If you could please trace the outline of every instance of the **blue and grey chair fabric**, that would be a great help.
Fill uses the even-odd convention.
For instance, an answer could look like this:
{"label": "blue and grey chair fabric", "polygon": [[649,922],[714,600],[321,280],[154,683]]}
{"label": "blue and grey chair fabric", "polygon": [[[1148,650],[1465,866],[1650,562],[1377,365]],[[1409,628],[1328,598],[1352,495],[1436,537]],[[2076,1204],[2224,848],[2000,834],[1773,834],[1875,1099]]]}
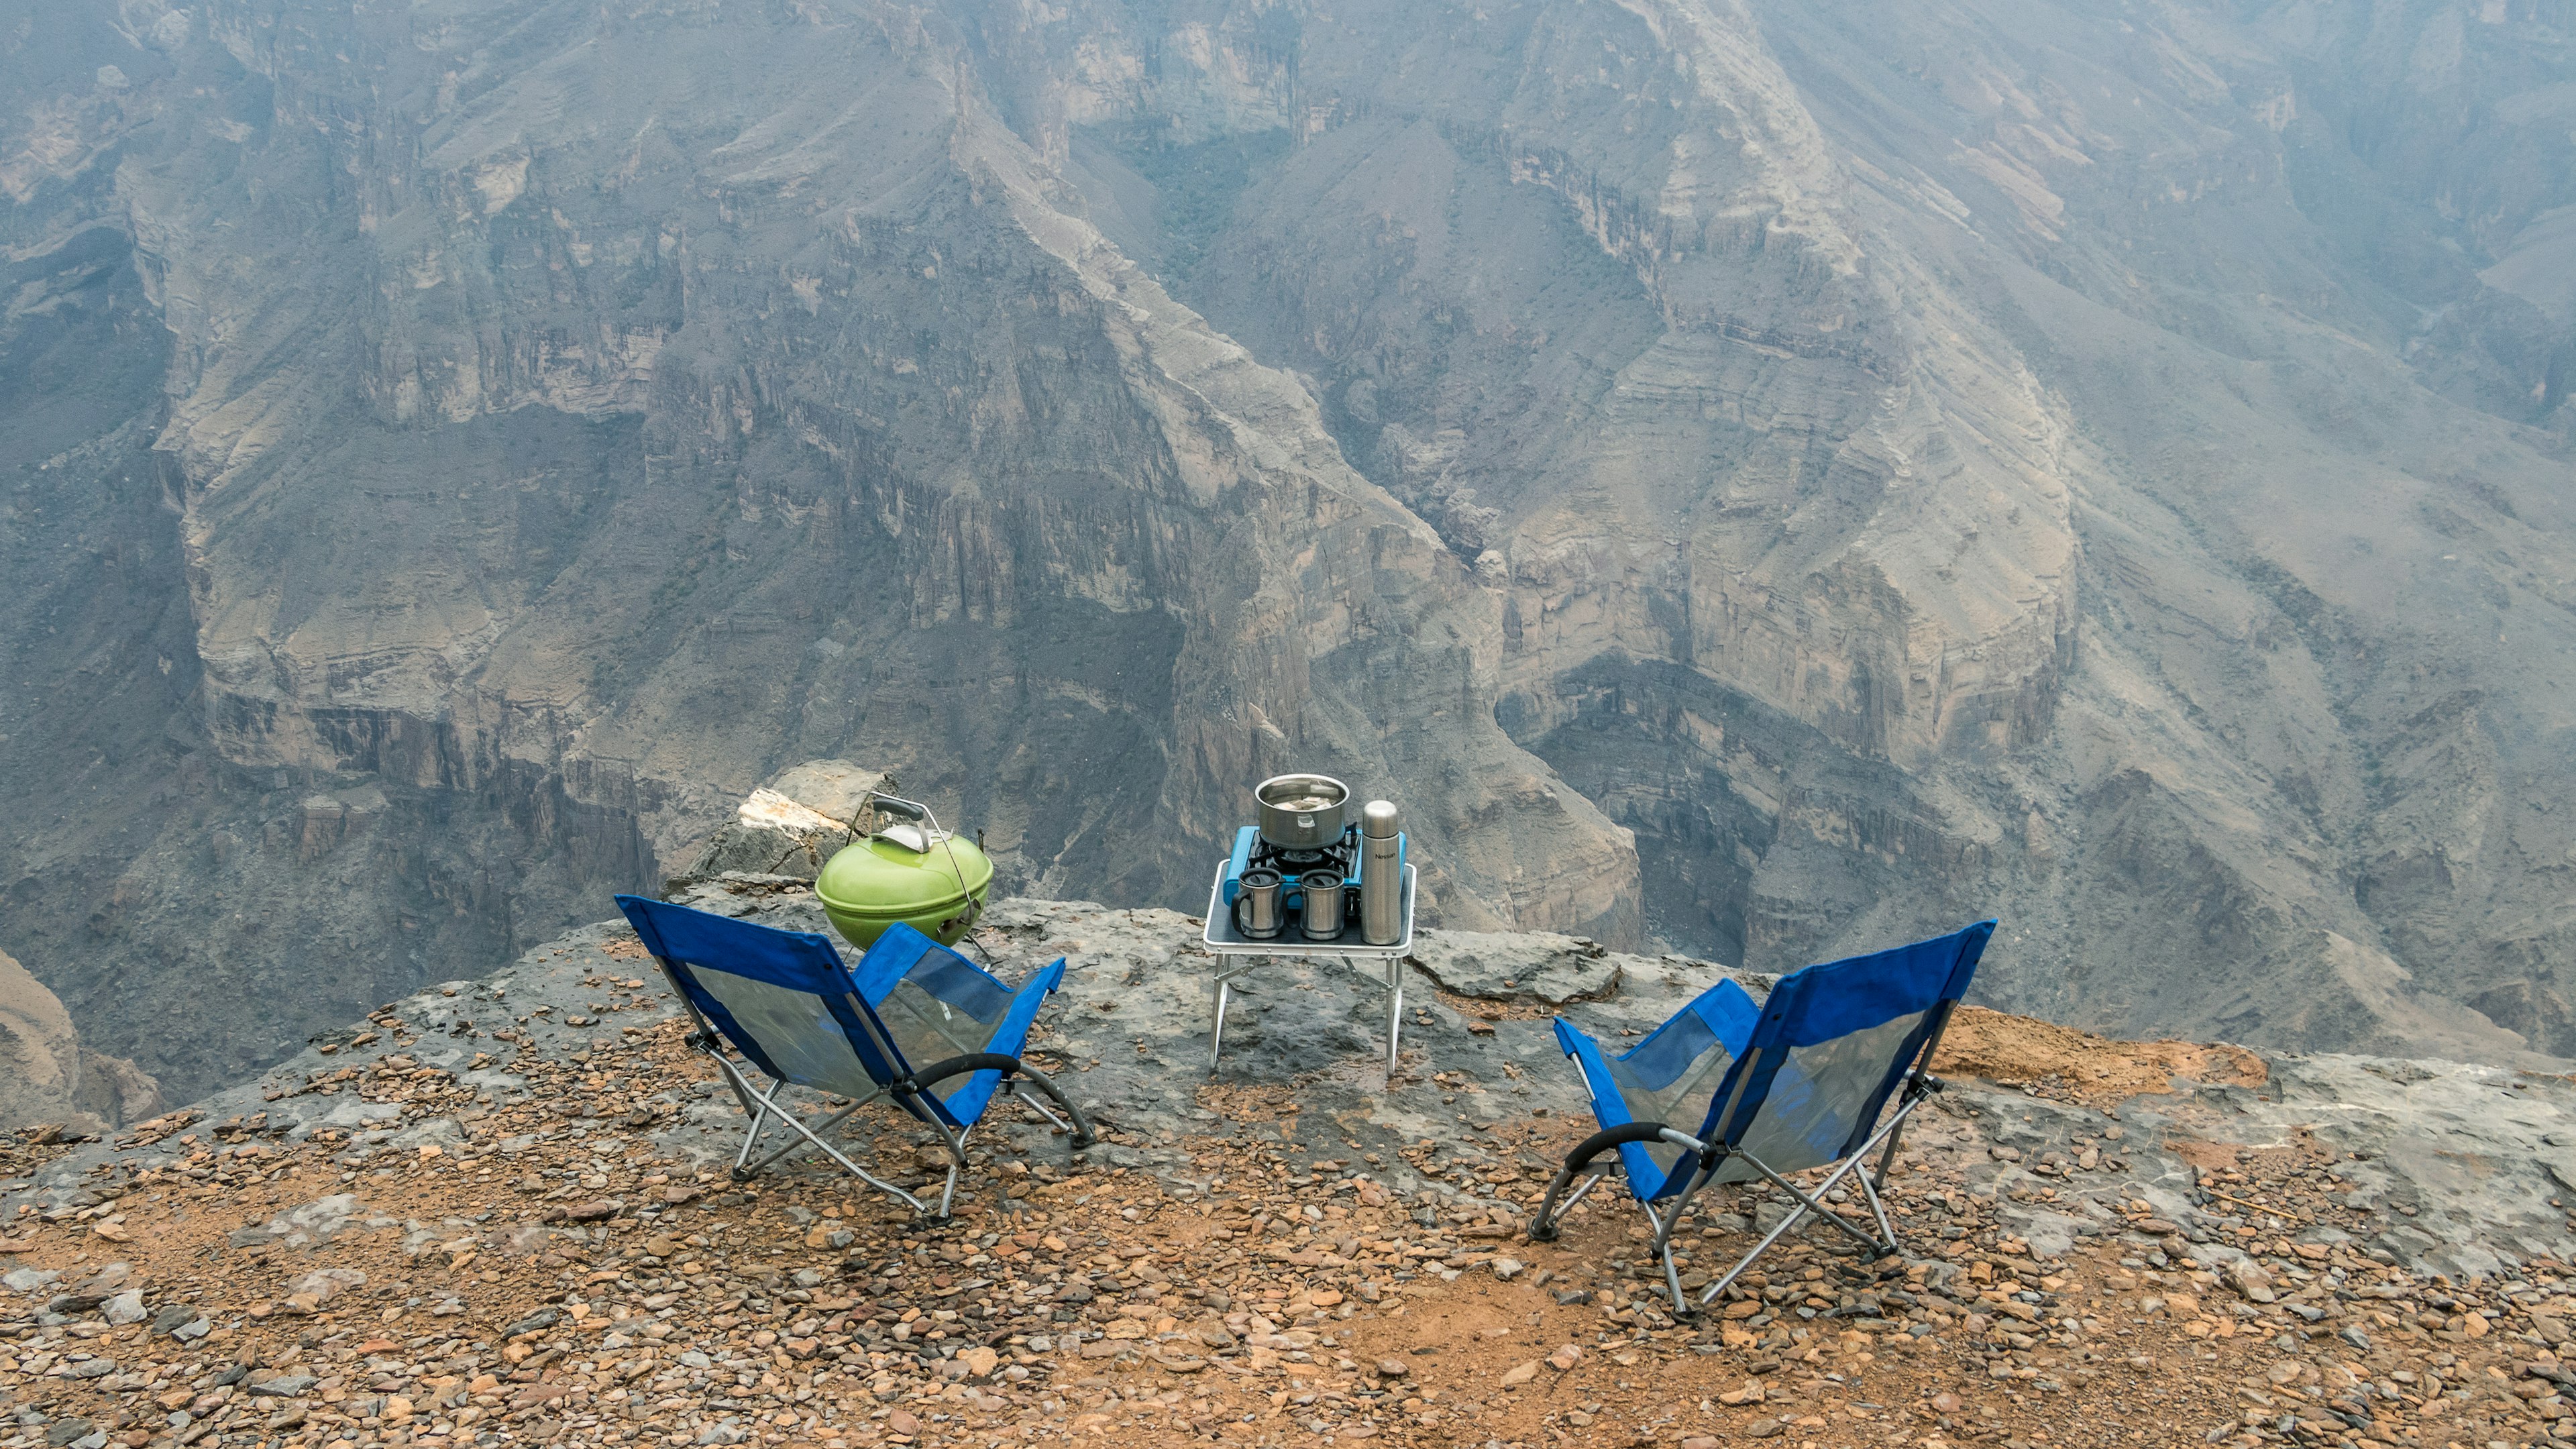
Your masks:
{"label": "blue and grey chair fabric", "polygon": [[[1533,1240],[1553,1240],[1568,1209],[1614,1170],[1649,1221],[1676,1311],[1690,1312],[1669,1243],[1694,1194],[1709,1184],[1767,1180],[1796,1199],[1790,1213],[1698,1298],[1711,1303],[1776,1241],[1809,1214],[1817,1214],[1881,1256],[1900,1250],[1880,1196],[1907,1117],[1940,1083],[1926,1068],[1996,925],[1990,919],[1946,936],[1800,970],[1781,980],[1760,1004],[1731,979],[1704,992],[1625,1054],[1614,1058],[1563,1016],[1554,1021],[1559,1043],[1578,1068],[1601,1130],[1573,1149],[1549,1188],[1530,1231]],[[1849,1176],[1856,1176],[1875,1235],[1822,1200]],[[1789,1174],[1840,1163],[1810,1192],[1789,1181]],[[1881,1153],[1874,1171],[1855,1172],[1874,1149]],[[1565,1189],[1589,1168],[1592,1175],[1570,1194]]]}
{"label": "blue and grey chair fabric", "polygon": [[[895,924],[850,968],[823,934],[786,931],[636,896],[619,895],[617,903],[680,996],[695,1026],[689,1043],[714,1061],[751,1121],[731,1174],[740,1182],[796,1148],[801,1139],[853,1174],[925,1214],[933,1210],[909,1192],[863,1169],[823,1136],[866,1104],[886,1098],[939,1133],[951,1160],[935,1215],[947,1218],[964,1157],[964,1139],[1006,1088],[1083,1146],[1096,1137],[1086,1117],[1048,1078],[1020,1058],[1037,1012],[1065,972],[1060,958],[1015,989],[907,925]],[[780,1096],[790,1086],[855,1100],[811,1129]],[[791,1132],[788,1142],[754,1163],[752,1154],[772,1122]],[[733,1056],[773,1083],[763,1092]],[[1065,1114],[1061,1117],[1029,1093],[1032,1086]]]}

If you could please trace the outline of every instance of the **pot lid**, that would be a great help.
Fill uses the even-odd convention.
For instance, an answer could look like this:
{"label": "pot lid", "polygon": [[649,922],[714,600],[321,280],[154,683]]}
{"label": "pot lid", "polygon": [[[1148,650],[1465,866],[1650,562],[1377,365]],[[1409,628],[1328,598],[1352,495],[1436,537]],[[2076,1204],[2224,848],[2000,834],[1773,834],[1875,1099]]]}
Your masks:
{"label": "pot lid", "polygon": [[989,858],[971,842],[907,824],[844,847],[826,863],[815,884],[815,892],[827,907],[866,914],[906,914],[949,906],[988,886],[994,871]]}

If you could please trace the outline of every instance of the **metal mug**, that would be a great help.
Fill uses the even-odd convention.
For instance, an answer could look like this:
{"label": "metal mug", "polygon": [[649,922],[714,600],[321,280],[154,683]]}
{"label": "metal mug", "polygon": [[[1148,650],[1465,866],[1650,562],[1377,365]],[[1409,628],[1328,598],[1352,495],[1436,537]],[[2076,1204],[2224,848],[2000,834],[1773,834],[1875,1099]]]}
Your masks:
{"label": "metal mug", "polygon": [[1277,937],[1283,929],[1282,878],[1278,872],[1264,868],[1245,870],[1240,878],[1235,909],[1238,928],[1247,939],[1265,940]]}
{"label": "metal mug", "polygon": [[1299,880],[1303,894],[1302,927],[1305,938],[1316,942],[1339,938],[1344,928],[1344,876],[1336,870],[1317,870],[1305,873]]}

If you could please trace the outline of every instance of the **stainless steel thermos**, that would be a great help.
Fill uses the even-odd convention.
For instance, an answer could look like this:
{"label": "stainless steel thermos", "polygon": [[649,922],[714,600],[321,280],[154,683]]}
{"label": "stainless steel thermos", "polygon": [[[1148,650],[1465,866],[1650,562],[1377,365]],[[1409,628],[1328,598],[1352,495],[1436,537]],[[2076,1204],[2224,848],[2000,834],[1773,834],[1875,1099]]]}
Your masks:
{"label": "stainless steel thermos", "polygon": [[1401,935],[1401,820],[1399,810],[1391,801],[1377,800],[1364,805],[1361,816],[1360,922],[1363,941],[1371,945],[1393,945]]}

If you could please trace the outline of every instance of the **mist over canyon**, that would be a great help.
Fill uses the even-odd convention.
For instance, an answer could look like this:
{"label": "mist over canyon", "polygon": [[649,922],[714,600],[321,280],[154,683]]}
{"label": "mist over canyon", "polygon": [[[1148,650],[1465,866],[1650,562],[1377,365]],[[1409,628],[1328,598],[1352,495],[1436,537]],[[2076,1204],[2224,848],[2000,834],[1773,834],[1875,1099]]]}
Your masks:
{"label": "mist over canyon", "polygon": [[1438,925],[1559,930],[1770,971],[1999,914],[1983,999],[2087,1028],[2378,1053],[2576,1055],[2576,532],[2576,3],[2565,0],[2247,3],[1058,0],[321,3],[69,0],[0,17],[0,264],[0,944],[62,1001],[83,1040],[189,1097],[421,983],[476,974],[682,868],[746,790],[809,758],[861,761],[987,837],[1006,892],[1195,908],[1254,779],[1320,768],[1404,803]]}

